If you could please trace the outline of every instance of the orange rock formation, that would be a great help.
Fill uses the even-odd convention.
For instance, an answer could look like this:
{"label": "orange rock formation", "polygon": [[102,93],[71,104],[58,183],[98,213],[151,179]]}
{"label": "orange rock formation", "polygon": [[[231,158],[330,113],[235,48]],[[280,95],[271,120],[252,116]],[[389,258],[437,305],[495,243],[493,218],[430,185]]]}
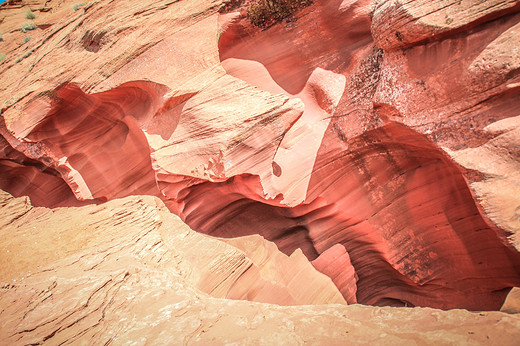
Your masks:
{"label": "orange rock formation", "polygon": [[[314,304],[326,301],[340,303],[341,296],[328,277],[316,272],[303,256],[296,254],[290,258],[273,250],[275,246],[256,236],[223,241],[194,232],[177,217],[169,212],[160,200],[150,196],[130,197],[95,206],[51,209],[32,207],[27,198],[15,198],[4,192],[0,192],[0,232],[3,240],[0,246],[0,274],[3,282],[0,291],[0,342],[4,344],[55,343],[100,343],[221,344],[232,343],[249,344],[290,342],[329,344],[346,343],[410,343],[415,342],[443,344],[496,342],[502,345],[514,345],[520,335],[520,316],[497,312],[472,313],[464,310],[445,311],[423,308],[377,308],[358,305],[347,306],[343,304],[285,306],[257,302],[281,302],[295,304]],[[223,299],[224,298],[247,298],[254,301]]]}
{"label": "orange rock formation", "polygon": [[[250,237],[218,241],[207,257],[195,263],[186,279],[196,288],[222,298],[246,299],[285,305],[309,303],[360,303],[369,305],[415,306],[445,309],[499,310],[512,287],[520,286],[520,153],[520,100],[519,49],[520,1],[487,1],[317,0],[287,19],[265,28],[255,27],[247,17],[248,2],[177,1],[90,1],[75,8],[55,0],[10,2],[0,6],[1,52],[7,55],[0,63],[2,107],[0,130],[0,188],[17,197],[28,195],[35,206],[52,208],[98,204],[132,195],[156,196],[195,231],[222,238]],[[227,251],[243,253],[234,270],[207,278],[205,264]],[[31,39],[20,46],[25,34],[19,29],[28,6],[36,13]],[[293,290],[301,285],[323,288],[323,294]],[[275,243],[283,255],[255,234]],[[182,256],[191,257],[189,247]]]}

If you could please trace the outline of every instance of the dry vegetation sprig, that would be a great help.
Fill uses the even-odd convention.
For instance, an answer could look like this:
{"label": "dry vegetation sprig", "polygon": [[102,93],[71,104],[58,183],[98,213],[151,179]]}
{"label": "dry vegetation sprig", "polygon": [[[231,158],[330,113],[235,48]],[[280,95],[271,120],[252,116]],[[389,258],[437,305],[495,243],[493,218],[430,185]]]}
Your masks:
{"label": "dry vegetation sprig", "polygon": [[256,26],[264,28],[291,17],[300,9],[308,6],[312,4],[314,0],[254,0],[249,4],[247,11],[248,17],[252,23]]}
{"label": "dry vegetation sprig", "polygon": [[35,19],[35,14],[29,9],[26,13],[25,18],[31,20]]}
{"label": "dry vegetation sprig", "polygon": [[22,25],[21,30],[24,34],[25,33],[28,31],[37,29],[37,25],[33,23],[27,23]]}
{"label": "dry vegetation sprig", "polygon": [[73,10],[76,11],[80,9],[82,7],[86,5],[86,2],[82,2],[82,3],[77,4],[73,6]]}

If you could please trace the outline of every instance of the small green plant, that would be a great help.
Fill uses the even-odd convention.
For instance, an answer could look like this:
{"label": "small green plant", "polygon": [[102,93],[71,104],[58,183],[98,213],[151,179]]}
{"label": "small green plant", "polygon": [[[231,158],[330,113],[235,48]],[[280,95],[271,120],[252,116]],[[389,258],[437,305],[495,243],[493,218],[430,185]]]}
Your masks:
{"label": "small green plant", "polygon": [[30,41],[32,37],[30,36],[28,36],[24,38],[23,41],[24,44]]}
{"label": "small green plant", "polygon": [[74,5],[73,9],[75,10],[73,11],[76,11],[83,6],[87,5],[85,4],[87,3],[84,2]]}
{"label": "small green plant", "polygon": [[30,55],[31,57],[32,52],[30,51],[28,52],[22,57],[17,58],[15,61],[17,63],[21,62],[24,59],[29,57]]}
{"label": "small green plant", "polygon": [[35,14],[29,9],[26,13],[25,15],[26,19],[32,20],[35,19]]}
{"label": "small green plant", "polygon": [[6,54],[2,53],[0,53],[0,61],[4,60],[6,58]]}
{"label": "small green plant", "polygon": [[36,24],[32,23],[27,23],[22,25],[21,30],[24,34],[25,33],[28,31],[37,29],[37,28]]}

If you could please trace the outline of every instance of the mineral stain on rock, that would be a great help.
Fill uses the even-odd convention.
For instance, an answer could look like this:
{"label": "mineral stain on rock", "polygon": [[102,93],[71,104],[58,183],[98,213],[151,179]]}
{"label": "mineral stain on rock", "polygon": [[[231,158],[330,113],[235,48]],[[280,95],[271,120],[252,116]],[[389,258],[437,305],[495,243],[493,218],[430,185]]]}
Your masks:
{"label": "mineral stain on rock", "polygon": [[272,164],[273,173],[276,177],[280,177],[282,173],[282,169],[281,168],[277,163],[273,161]]}

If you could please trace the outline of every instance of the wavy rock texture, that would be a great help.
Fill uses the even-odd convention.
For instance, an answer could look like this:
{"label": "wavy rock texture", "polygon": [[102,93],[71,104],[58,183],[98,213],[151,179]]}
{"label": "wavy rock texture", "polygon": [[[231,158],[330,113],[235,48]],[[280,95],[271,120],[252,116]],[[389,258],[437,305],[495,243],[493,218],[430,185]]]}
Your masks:
{"label": "wavy rock texture", "polygon": [[[321,137],[320,147],[309,175],[302,160],[284,170],[276,160],[281,175],[296,176],[287,180],[301,181],[301,177],[311,177],[301,190],[303,205],[295,206],[290,214],[284,212],[284,224],[275,228],[270,223],[261,234],[279,243],[283,252],[305,243],[303,249],[311,259],[338,244],[344,245],[350,260],[341,265],[347,279],[335,281],[346,298],[355,280],[349,272],[351,262],[357,276],[357,301],[370,304],[399,304],[422,305],[451,308],[461,305],[471,309],[497,309],[508,290],[499,287],[518,285],[519,255],[507,243],[504,233],[482,217],[460,169],[434,144],[443,144],[435,137],[433,143],[428,143],[420,133],[431,134],[431,130],[419,124],[430,121],[431,117],[422,120],[411,107],[432,107],[425,99],[415,103],[405,101],[412,97],[417,100],[417,92],[410,87],[395,88],[394,74],[404,79],[399,69],[409,73],[402,61],[392,60],[394,55],[406,55],[406,59],[413,59],[413,51],[382,52],[372,47],[368,2],[343,2],[338,8],[329,3],[321,3],[301,15],[297,22],[260,31],[228,13],[223,19],[224,30],[219,45],[223,65],[229,73],[261,88],[302,99],[306,107],[303,115],[293,127],[300,130],[297,139],[292,139],[290,130],[284,139],[292,143],[290,157],[298,158],[298,152],[310,148],[304,128],[313,136]],[[327,121],[328,131],[316,133],[317,126],[297,125],[306,121],[305,114],[311,114],[319,122],[318,108],[324,96],[331,101]],[[377,41],[377,34],[387,36],[378,25],[378,20],[386,22],[377,8],[371,28],[376,45],[385,49],[389,48]],[[241,205],[245,223],[267,207],[249,204],[246,211]],[[232,226],[218,224],[206,227],[213,234],[227,234]],[[478,13],[481,17],[490,18],[485,10],[468,8],[468,19]],[[481,293],[467,291],[469,286],[483,288],[488,284],[492,285]],[[431,67],[422,67],[422,73],[438,79]],[[314,25],[314,29],[306,32],[319,38],[301,37],[303,29]],[[429,46],[420,46],[421,57],[433,55],[425,51]],[[508,104],[516,98],[510,92],[503,100]],[[436,5],[412,3],[427,13],[425,6]],[[293,183],[288,190],[290,195],[297,189]],[[204,229],[207,224],[193,224],[195,228]],[[362,99],[372,96],[373,106]],[[478,97],[482,98],[483,87],[479,86]],[[501,278],[487,279],[500,272]],[[313,93],[304,91],[312,84]],[[466,265],[459,261],[463,256],[467,259]],[[476,281],[466,287],[465,280]],[[503,39],[504,44],[511,45],[511,40]],[[312,78],[318,72],[323,78]],[[316,61],[316,56],[329,58]],[[434,57],[442,53],[435,49]],[[497,59],[501,55],[490,53]],[[335,83],[342,78],[345,83]],[[322,71],[330,71],[328,77]],[[327,18],[326,24],[319,21]]]}
{"label": "wavy rock texture", "polygon": [[[2,231],[2,253],[9,252],[12,256],[2,257],[0,300],[0,341],[7,344],[62,343],[179,343],[199,344],[236,342],[243,344],[270,343],[274,342],[307,343],[377,342],[382,343],[424,342],[438,344],[495,342],[506,345],[514,344],[519,336],[520,316],[496,312],[476,313],[460,310],[446,312],[430,309],[380,308],[359,306],[327,305],[283,307],[276,305],[215,298],[226,288],[248,290],[239,283],[252,284],[244,276],[258,274],[251,268],[262,261],[271,285],[282,284],[281,278],[299,267],[306,279],[319,278],[308,282],[328,281],[317,296],[304,298],[306,285],[281,285],[275,297],[282,297],[284,290],[300,302],[314,303],[334,300],[339,295],[328,278],[314,270],[307,261],[289,259],[260,237],[240,238],[224,242],[194,232],[177,217],[171,214],[159,199],[148,196],[131,197],[112,201],[99,206],[53,209],[31,207],[27,198],[15,198],[1,191],[0,202]],[[235,271],[248,262],[254,264],[241,276]],[[268,252],[272,263],[264,261]],[[326,286],[332,294],[325,298]]]}
{"label": "wavy rock texture", "polygon": [[[512,287],[520,285],[518,159],[519,56],[518,51],[518,1],[435,1],[349,1],[321,0],[295,14],[295,18],[264,29],[253,27],[245,15],[245,7],[218,13],[219,1],[142,1],[130,4],[122,1],[92,1],[75,11],[54,1],[38,2],[36,29],[29,45],[14,44],[23,39],[16,16],[26,12],[11,7],[2,25],[7,56],[0,65],[2,105],[2,188],[17,196],[29,195],[39,207],[71,206],[77,203],[99,203],[137,193],[160,197],[167,207],[196,231],[227,238],[260,234],[291,258],[276,256],[267,244],[229,240],[229,244],[247,254],[250,261],[237,260],[236,267],[245,272],[241,279],[257,287],[232,290],[234,298],[265,299],[281,304],[320,299],[376,305],[425,306],[447,309],[498,310]],[[301,253],[322,273],[330,277],[343,297],[288,293],[299,280],[318,282]],[[279,259],[308,269],[294,282],[270,273],[268,268],[282,266]],[[203,281],[221,298],[237,272],[224,284]],[[201,283],[196,271],[206,272],[200,263],[190,280]],[[215,256],[229,248],[219,243]]]}
{"label": "wavy rock texture", "polygon": [[[82,253],[74,259],[91,268],[98,267],[89,257],[102,257],[101,261],[123,261],[129,254],[126,248],[131,244],[137,244],[137,248],[130,251],[131,256],[138,257],[138,252],[147,253],[165,266],[171,265],[193,286],[215,297],[256,301],[286,305],[321,304],[329,303],[346,304],[341,295],[328,277],[317,272],[299,251],[289,257],[280,253],[274,244],[267,242],[259,236],[253,236],[222,241],[194,232],[176,216],[170,213],[160,201],[151,197],[129,198],[100,206],[92,206],[71,210],[64,208],[52,210],[45,208],[33,208],[26,198],[15,199],[2,191],[3,224],[2,233],[10,239],[2,244],[2,252],[15,255],[3,257],[1,275],[3,282],[18,278],[22,272],[30,276],[51,263],[77,253]],[[307,282],[310,286],[303,286],[300,282]],[[31,235],[31,242],[25,241]]]}
{"label": "wavy rock texture", "polygon": [[373,36],[377,46],[387,50],[407,47],[421,43],[435,41],[475,27],[480,24],[520,10],[520,2],[516,0],[496,0],[492,1],[450,0],[419,1],[399,0],[375,0],[372,27]]}
{"label": "wavy rock texture", "polygon": [[[471,5],[467,10],[474,11],[474,7],[493,5],[489,9],[472,15],[474,23],[481,23],[463,32],[449,31],[450,37],[404,50],[394,50],[386,52],[381,71],[381,79],[374,97],[375,104],[382,107],[390,120],[399,121],[427,136],[431,141],[440,146],[459,164],[464,167],[463,172],[492,222],[504,229],[516,248],[520,248],[517,234],[520,225],[516,210],[520,203],[518,187],[518,148],[517,121],[520,98],[518,67],[520,57],[517,50],[519,17],[517,3],[497,1]],[[510,5],[509,14],[494,20],[489,20],[500,15],[506,3]],[[417,16],[417,22],[421,21],[423,17]],[[379,18],[376,11],[374,19]],[[385,15],[392,15],[392,10]]]}
{"label": "wavy rock texture", "polygon": [[33,201],[34,205],[41,206],[45,205],[53,207],[64,206],[77,206],[90,203],[89,201],[83,202],[77,200],[68,185],[62,179],[57,171],[34,159],[30,159],[22,153],[17,151],[0,135],[0,165],[1,169],[0,182],[1,186],[9,187],[10,192],[16,196],[25,196],[30,195]]}

